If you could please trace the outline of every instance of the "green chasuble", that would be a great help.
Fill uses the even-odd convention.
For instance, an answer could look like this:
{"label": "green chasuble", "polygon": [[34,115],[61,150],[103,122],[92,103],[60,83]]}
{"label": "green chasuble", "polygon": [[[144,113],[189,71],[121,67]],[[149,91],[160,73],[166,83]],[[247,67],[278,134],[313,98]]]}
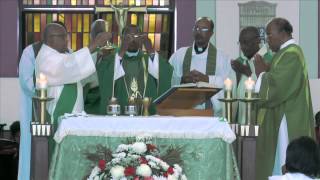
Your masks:
{"label": "green chasuble", "polygon": [[[170,64],[159,56],[159,78],[158,80],[148,73],[148,61],[149,55],[139,52],[137,56],[132,57],[124,56],[122,60],[122,65],[125,72],[125,75],[116,80],[114,86],[114,95],[118,100],[118,102],[121,106],[121,110],[123,115],[124,108],[128,103],[128,94],[132,94],[130,87],[133,78],[137,79],[138,87],[141,96],[150,97],[154,100],[155,99],[171,87],[171,80],[173,69]],[[99,114],[106,114],[106,109],[108,102],[112,96],[112,92],[114,72],[115,58],[115,54],[111,54],[103,59],[97,68],[98,77],[99,81],[100,95],[100,99]],[[155,105],[153,103],[149,108],[150,115],[156,113]],[[146,73],[146,76],[143,75]],[[144,63],[142,62],[144,59]]]}
{"label": "green chasuble", "polygon": [[281,121],[284,115],[285,115],[287,123],[289,142],[298,137],[303,136],[307,136],[314,137],[314,123],[311,98],[308,78],[304,55],[300,47],[292,43],[275,54],[272,60],[270,71],[263,74],[259,96],[263,100],[259,104],[259,118],[260,126],[259,135],[257,139],[257,148],[256,161],[257,165],[256,176],[256,180],[265,180],[272,174],[275,158],[279,129]]}

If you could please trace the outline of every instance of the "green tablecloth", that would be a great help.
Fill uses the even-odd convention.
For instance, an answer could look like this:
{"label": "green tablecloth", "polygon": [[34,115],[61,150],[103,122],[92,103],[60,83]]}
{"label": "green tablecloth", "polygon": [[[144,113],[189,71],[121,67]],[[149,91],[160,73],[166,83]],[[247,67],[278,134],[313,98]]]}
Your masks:
{"label": "green tablecloth", "polygon": [[[182,166],[186,175],[189,180],[233,180],[235,175],[232,157],[231,145],[223,141],[219,138],[197,139],[181,139],[159,138],[153,137],[153,143],[159,148],[160,153],[164,153],[170,146],[182,149],[181,150],[181,155],[184,164]],[[97,152],[97,145],[101,145],[111,149],[113,152],[117,147],[118,145],[134,140],[134,138],[93,136],[77,136],[69,135],[64,138],[61,143],[57,144],[55,148],[50,167],[50,180],[78,180],[85,179],[90,173],[92,169],[99,162],[90,161],[86,156],[91,153],[94,154]]]}

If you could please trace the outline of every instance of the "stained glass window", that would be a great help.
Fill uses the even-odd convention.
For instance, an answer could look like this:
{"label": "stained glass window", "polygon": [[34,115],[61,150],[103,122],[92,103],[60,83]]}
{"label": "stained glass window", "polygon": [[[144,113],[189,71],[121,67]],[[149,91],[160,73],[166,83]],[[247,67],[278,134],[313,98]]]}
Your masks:
{"label": "stained glass window", "polygon": [[[148,35],[155,49],[165,57],[169,56],[173,45],[172,36],[173,29],[172,25],[173,13],[173,0],[23,0],[22,3],[23,4],[22,17],[24,29],[23,40],[23,47],[25,47],[33,42],[41,40],[41,35],[47,23],[55,21],[59,21],[65,24],[68,33],[69,47],[76,50],[88,45],[90,41],[90,25],[95,19],[102,18],[108,22],[108,31],[113,33],[113,42],[115,45],[119,45],[120,39],[118,32],[118,28],[113,11],[95,13],[95,7],[110,7],[111,4],[116,6],[120,4],[125,7],[145,7],[149,10],[145,12],[130,10],[127,17],[127,25],[129,23],[138,25],[142,31]],[[79,8],[76,10],[73,8]]]}

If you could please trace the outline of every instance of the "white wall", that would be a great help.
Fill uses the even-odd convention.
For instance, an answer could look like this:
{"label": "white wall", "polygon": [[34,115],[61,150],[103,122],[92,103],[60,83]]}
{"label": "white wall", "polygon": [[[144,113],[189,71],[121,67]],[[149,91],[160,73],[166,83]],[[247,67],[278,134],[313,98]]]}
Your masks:
{"label": "white wall", "polygon": [[[239,57],[239,47],[237,43],[239,35],[239,8],[238,3],[244,3],[249,1],[247,0],[228,1],[222,0],[217,0],[216,3],[216,46],[227,54],[233,59]],[[289,20],[292,25],[294,30],[293,32],[293,36],[298,43],[299,41],[299,0],[265,0],[268,2],[277,3],[276,10],[276,16],[285,18]]]}
{"label": "white wall", "polygon": [[312,99],[313,107],[313,111],[315,115],[319,110],[320,112],[320,79],[310,79],[310,87]]}
{"label": "white wall", "polygon": [[19,120],[20,120],[19,116],[20,108],[19,106],[20,102],[20,89],[19,82],[18,78],[0,78],[0,123],[6,123],[7,125],[4,129],[8,129],[12,122]]}

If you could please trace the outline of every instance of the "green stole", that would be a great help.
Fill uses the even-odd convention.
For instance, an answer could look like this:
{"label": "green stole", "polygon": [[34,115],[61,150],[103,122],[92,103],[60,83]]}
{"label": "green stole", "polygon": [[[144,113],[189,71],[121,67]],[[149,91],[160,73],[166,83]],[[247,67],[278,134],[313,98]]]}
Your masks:
{"label": "green stole", "polygon": [[[73,109],[76,102],[77,96],[77,83],[73,83],[71,84],[65,84],[62,91],[60,95],[54,111],[52,116],[53,118],[53,129],[54,129],[53,133],[55,132],[58,127],[58,118],[66,113],[71,113]],[[53,138],[50,138],[49,141],[49,158],[50,160],[53,153],[55,145]]]}
{"label": "green stole", "polygon": [[[206,68],[206,75],[215,75],[216,65],[216,57],[217,51],[216,47],[209,43],[208,52]],[[191,71],[190,70],[191,65],[192,55],[193,46],[192,46],[188,48],[184,57],[183,66],[183,75],[184,75]]]}

